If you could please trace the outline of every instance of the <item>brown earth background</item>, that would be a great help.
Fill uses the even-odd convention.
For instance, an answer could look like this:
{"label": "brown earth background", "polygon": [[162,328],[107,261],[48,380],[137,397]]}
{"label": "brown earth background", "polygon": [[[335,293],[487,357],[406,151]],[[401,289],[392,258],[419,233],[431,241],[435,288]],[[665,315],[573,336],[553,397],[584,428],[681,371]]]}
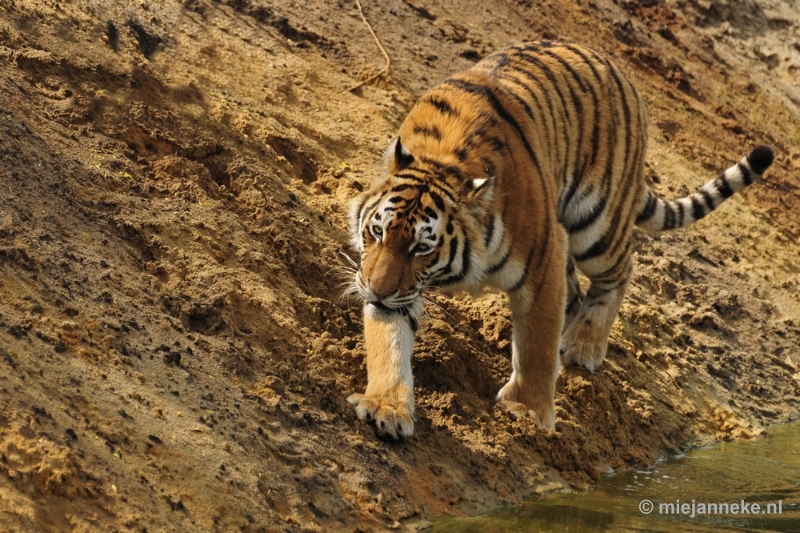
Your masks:
{"label": "brown earth background", "polygon": [[[389,74],[352,92],[347,89],[382,69],[384,60],[352,2],[244,0],[1,0],[0,5],[0,530],[19,532],[379,531],[423,529],[437,516],[470,514],[562,486],[589,488],[603,472],[640,466],[688,446],[756,435],[800,416],[800,17],[791,3],[767,0],[413,0],[365,1],[364,12],[392,60]],[[345,202],[368,185],[380,166],[380,154],[417,98],[436,82],[506,44],[543,38],[571,40],[604,52],[634,81],[650,107],[649,179],[661,196],[684,196],[762,142],[776,147],[777,159],[766,178],[690,229],[655,237],[639,234],[635,279],[613,330],[608,358],[596,373],[569,367],[557,381],[557,432],[544,431],[525,420],[513,421],[493,407],[492,397],[510,374],[509,315],[502,294],[488,293],[480,298],[434,296],[418,337],[414,366],[419,421],[413,441],[385,444],[357,420],[344,398],[366,386],[360,307],[340,298],[339,250],[346,250]]]}

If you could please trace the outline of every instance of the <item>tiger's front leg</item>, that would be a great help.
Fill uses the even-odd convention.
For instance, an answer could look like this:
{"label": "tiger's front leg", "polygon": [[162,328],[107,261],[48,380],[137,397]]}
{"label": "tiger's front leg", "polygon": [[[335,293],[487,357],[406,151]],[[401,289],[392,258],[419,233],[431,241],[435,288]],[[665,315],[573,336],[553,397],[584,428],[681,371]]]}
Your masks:
{"label": "tiger's front leg", "polygon": [[388,312],[380,309],[369,303],[364,306],[364,328],[367,357],[368,384],[364,394],[353,394],[346,400],[355,406],[356,415],[362,421],[374,423],[377,435],[382,438],[403,439],[412,436],[414,429],[414,396],[411,363],[414,340],[414,334],[409,318],[400,313]]}

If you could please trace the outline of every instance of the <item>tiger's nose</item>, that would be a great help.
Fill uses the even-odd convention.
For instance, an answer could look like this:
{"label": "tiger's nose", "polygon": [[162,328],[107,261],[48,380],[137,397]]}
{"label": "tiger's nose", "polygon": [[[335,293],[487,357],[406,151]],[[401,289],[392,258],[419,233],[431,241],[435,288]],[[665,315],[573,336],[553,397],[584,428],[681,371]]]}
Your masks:
{"label": "tiger's nose", "polygon": [[375,296],[378,300],[382,300],[389,296],[391,293],[388,292],[384,293],[378,291],[374,289],[372,289],[372,291]]}
{"label": "tiger's nose", "polygon": [[389,292],[382,292],[373,287],[368,280],[368,286],[373,294],[378,300],[382,300],[389,296],[393,291]]}

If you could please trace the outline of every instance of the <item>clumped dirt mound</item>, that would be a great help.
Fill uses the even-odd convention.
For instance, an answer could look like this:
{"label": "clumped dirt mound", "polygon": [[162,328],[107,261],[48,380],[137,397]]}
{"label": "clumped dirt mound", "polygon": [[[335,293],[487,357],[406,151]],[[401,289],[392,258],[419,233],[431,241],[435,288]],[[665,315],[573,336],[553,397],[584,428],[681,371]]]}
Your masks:
{"label": "clumped dirt mound", "polygon": [[[485,4],[468,0],[366,2],[365,12],[392,58],[391,73],[353,93],[346,90],[382,67],[382,58],[351,2],[271,3],[257,0],[97,2],[9,2],[0,5],[0,523],[9,531],[371,531],[422,529],[433,516],[470,513],[566,484],[586,488],[607,470],[640,466],[691,444],[757,436],[766,425],[797,419],[800,372],[800,220],[797,49],[781,45],[799,28],[797,15],[756,0],[745,14],[725,4],[588,0]],[[663,196],[684,195],[759,143],[772,143],[779,155],[767,178],[691,229],[657,237],[638,235],[637,275],[614,329],[608,359],[596,373],[566,368],[558,382],[557,432],[542,431],[527,421],[512,421],[493,407],[492,397],[510,373],[510,316],[502,295],[489,293],[477,300],[436,295],[420,333],[414,363],[420,420],[411,443],[385,444],[358,422],[343,398],[366,385],[359,307],[341,299],[341,250],[347,248],[345,205],[378,171],[380,154],[417,98],[434,83],[504,45],[535,38],[568,38],[609,54],[634,81],[650,105],[652,130],[648,163],[653,187]]]}

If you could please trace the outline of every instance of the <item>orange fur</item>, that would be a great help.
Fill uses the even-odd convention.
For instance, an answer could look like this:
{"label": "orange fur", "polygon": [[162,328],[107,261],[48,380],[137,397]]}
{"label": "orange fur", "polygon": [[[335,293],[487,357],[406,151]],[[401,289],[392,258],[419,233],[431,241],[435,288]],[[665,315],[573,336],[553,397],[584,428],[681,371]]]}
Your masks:
{"label": "orange fur", "polygon": [[[643,181],[648,118],[642,97],[610,61],[580,46],[542,42],[513,46],[490,56],[432,89],[411,111],[387,153],[387,173],[350,204],[351,239],[363,259],[354,282],[365,303],[368,382],[366,394],[350,396],[360,418],[375,420],[379,435],[405,439],[413,432],[413,384],[410,371],[413,337],[422,307],[421,293],[430,286],[478,293],[486,285],[508,292],[514,321],[512,375],[497,397],[511,413],[531,412],[545,428],[554,429],[554,390],[560,362],[596,368],[605,356],[609,333],[632,274],[632,231],[637,224],[654,231],[688,225],[761,175],[773,160],[770,148],[758,148],[695,195],[669,203],[655,197]],[[576,266],[592,281],[585,294],[577,280]]]}

